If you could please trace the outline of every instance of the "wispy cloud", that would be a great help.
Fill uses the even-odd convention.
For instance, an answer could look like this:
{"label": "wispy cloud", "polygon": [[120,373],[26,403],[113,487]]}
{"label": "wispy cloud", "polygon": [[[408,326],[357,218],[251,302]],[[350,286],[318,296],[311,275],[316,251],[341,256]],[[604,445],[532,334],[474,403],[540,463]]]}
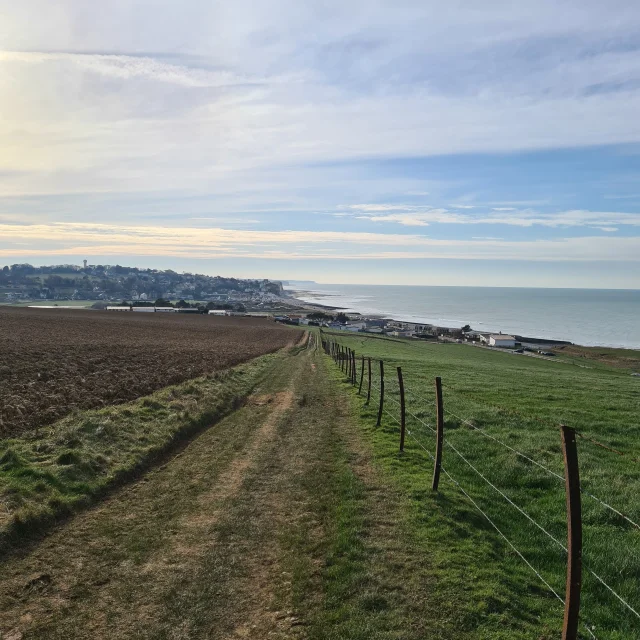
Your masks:
{"label": "wispy cloud", "polygon": [[[120,256],[157,256],[191,258],[219,258],[223,257],[304,260],[314,259],[341,260],[374,259],[397,260],[436,258],[490,260],[573,261],[589,260],[640,262],[640,237],[627,238],[613,237],[598,238],[588,237],[530,241],[506,241],[498,239],[468,240],[441,240],[418,235],[315,231],[258,231],[211,228],[141,227],[80,223],[59,223],[47,225],[14,225],[0,224],[0,237],[7,243],[33,243],[33,253],[42,256],[83,256],[87,255]],[[6,257],[30,255],[29,249],[16,249],[0,246],[0,256]]]}
{"label": "wispy cloud", "polygon": [[[604,212],[581,210],[573,210],[550,213],[543,213],[533,210],[521,210],[511,207],[492,208],[490,213],[465,214],[440,208],[426,208],[417,206],[376,204],[372,205],[360,204],[347,207],[357,212],[354,217],[372,222],[392,222],[409,226],[427,226],[432,223],[469,225],[486,224],[513,226],[528,228],[538,226],[553,228],[590,227],[607,231],[617,230],[612,225],[640,226],[640,213]],[[377,213],[385,211],[394,211],[389,214]]]}
{"label": "wispy cloud", "polygon": [[[46,64],[51,63],[65,63],[73,65],[82,70],[123,80],[142,78],[189,87],[220,87],[259,84],[265,80],[235,73],[228,70],[212,70],[169,63],[152,57],[115,54],[103,54],[67,52],[11,51],[0,51],[0,63]],[[281,81],[284,79],[270,78],[268,82]],[[286,81],[291,81],[293,77],[287,77]]]}

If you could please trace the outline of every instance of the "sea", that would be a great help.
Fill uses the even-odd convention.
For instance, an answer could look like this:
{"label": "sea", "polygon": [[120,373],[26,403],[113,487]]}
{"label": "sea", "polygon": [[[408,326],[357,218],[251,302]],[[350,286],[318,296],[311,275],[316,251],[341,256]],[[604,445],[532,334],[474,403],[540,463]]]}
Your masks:
{"label": "sea", "polygon": [[548,288],[514,288],[325,284],[290,281],[284,288],[306,302],[330,306],[367,315],[377,315],[402,321],[427,323],[447,327],[461,327],[468,324],[475,330],[497,332],[554,340],[564,340],[586,346],[601,346],[640,349],[640,290],[570,289]]}

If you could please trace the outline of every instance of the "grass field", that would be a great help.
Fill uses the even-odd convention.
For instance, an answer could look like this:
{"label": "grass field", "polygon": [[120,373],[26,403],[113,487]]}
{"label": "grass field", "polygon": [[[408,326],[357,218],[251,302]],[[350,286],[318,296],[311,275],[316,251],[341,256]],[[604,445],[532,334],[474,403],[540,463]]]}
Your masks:
{"label": "grass field", "polygon": [[[442,376],[445,413],[445,438],[472,465],[555,538],[566,545],[566,521],[563,482],[482,434],[489,434],[562,476],[563,472],[559,425],[566,424],[625,455],[616,454],[585,440],[578,440],[582,488],[619,510],[636,523],[640,522],[640,462],[639,447],[640,381],[619,368],[607,366],[600,360],[594,368],[577,367],[571,362],[553,362],[454,344],[433,344],[340,335],[328,336],[364,355],[385,360],[387,400],[382,429],[372,432],[379,458],[415,500],[416,511],[438,529],[429,490],[432,463],[416,441],[434,453],[434,436],[427,425],[435,424],[434,376]],[[560,596],[564,596],[566,554],[555,542],[514,509],[449,447],[445,445],[443,465]],[[584,563],[639,612],[638,584],[640,577],[640,530],[583,494]],[[523,615],[536,615],[558,629],[563,607],[548,589],[538,580],[469,502],[470,512],[455,514],[460,545],[471,537],[476,545],[478,528],[493,551],[470,565],[470,573],[496,577],[495,593],[521,603]],[[583,586],[583,618],[597,638],[640,638],[640,620],[603,587],[594,576],[585,571]],[[395,368],[401,365],[407,390],[408,428],[412,433],[404,457],[393,454],[398,445],[398,387]],[[443,501],[460,492],[445,476],[442,486]],[[365,423],[375,423],[374,406],[364,410]],[[529,572],[534,582],[525,590],[519,581]],[[374,365],[373,389],[379,386],[378,362]],[[445,520],[453,515],[445,509]],[[467,420],[482,432],[465,424]]]}

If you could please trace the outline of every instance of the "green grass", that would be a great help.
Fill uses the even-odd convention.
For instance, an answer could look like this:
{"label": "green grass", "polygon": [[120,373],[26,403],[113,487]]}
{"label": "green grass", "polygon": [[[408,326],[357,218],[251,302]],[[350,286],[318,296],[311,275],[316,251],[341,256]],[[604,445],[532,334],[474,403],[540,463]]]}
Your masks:
{"label": "green grass", "polygon": [[0,553],[25,534],[35,533],[57,519],[89,504],[106,491],[135,476],[187,438],[237,408],[255,385],[283,355],[277,354],[262,357],[237,367],[170,387],[133,402],[97,410],[74,413],[34,435],[0,441],[0,500],[4,507],[0,520]]}
{"label": "green grass", "polygon": [[[545,361],[454,344],[433,344],[342,335],[333,337],[361,354],[384,359],[388,399],[385,410],[398,417],[396,367],[401,365],[407,389],[407,409],[420,420],[408,416],[408,430],[432,453],[434,448],[434,434],[420,422],[435,424],[433,381],[436,374],[443,378],[446,438],[484,475],[561,542],[567,542],[563,483],[460,421],[453,413],[562,475],[563,468],[558,425],[564,422],[627,455],[615,455],[585,440],[578,441],[582,487],[640,522],[640,467],[638,454],[640,381],[622,370],[602,365],[588,370],[570,363]],[[384,414],[383,429],[370,429],[375,422],[374,406],[363,410],[363,425],[368,428],[378,460],[413,502],[414,518],[411,527],[442,558],[435,571],[453,591],[457,581],[465,580],[469,606],[462,628],[475,625],[487,631],[476,637],[556,637],[562,617],[562,606],[446,477],[442,481],[440,495],[435,499],[429,490],[432,462],[410,437],[404,456],[397,456],[398,428],[392,417]],[[638,581],[640,577],[640,531],[583,494],[584,561],[638,611]],[[504,533],[560,595],[564,595],[566,559],[564,552],[477,476],[450,448],[445,447],[443,464]],[[583,620],[594,626],[595,636],[609,639],[640,638],[640,621],[628,611],[587,572],[583,582]],[[374,389],[379,385],[378,368],[374,366]],[[473,615],[474,601],[479,609]]]}

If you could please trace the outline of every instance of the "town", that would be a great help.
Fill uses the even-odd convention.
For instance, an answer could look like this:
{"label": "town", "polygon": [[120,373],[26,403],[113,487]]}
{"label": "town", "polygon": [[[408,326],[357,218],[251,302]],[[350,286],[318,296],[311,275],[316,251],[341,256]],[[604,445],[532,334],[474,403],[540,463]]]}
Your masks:
{"label": "town", "polygon": [[114,303],[124,306],[142,307],[149,306],[173,306],[172,300],[182,308],[195,308],[200,306],[206,310],[233,310],[242,312],[249,308],[253,310],[287,308],[281,283],[264,279],[248,280],[186,273],[180,274],[170,270],[142,269],[117,265],[89,265],[85,259],[83,266],[61,265],[36,267],[29,264],[14,264],[0,269],[0,303],[12,304],[45,303],[54,303],[58,306],[90,306],[96,309],[103,309]]}

